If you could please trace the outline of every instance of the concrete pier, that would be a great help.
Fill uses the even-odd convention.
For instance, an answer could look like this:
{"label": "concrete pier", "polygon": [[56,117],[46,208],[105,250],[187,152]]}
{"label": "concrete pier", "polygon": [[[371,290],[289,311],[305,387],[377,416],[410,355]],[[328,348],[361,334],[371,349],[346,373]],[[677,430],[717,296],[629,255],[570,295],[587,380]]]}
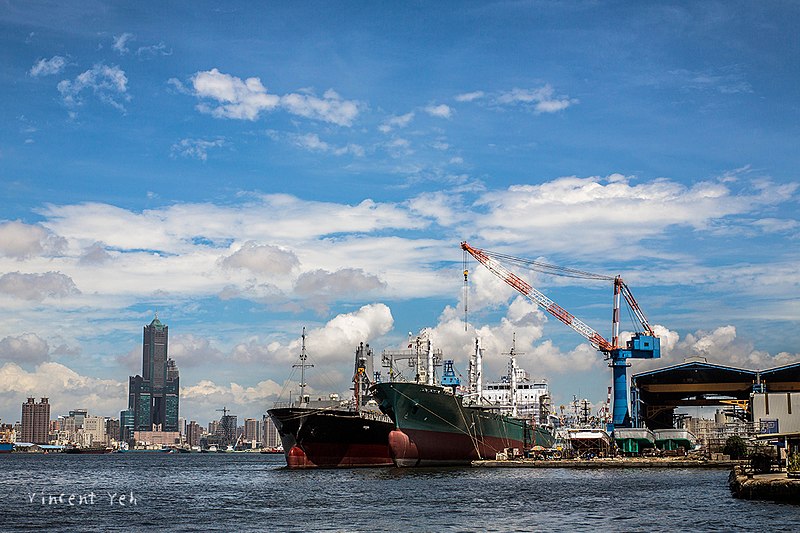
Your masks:
{"label": "concrete pier", "polygon": [[471,466],[478,467],[507,468],[636,468],[723,468],[730,469],[742,463],[740,461],[724,460],[689,459],[684,457],[680,458],[637,458],[628,457],[624,458],[597,458],[589,460],[572,459],[550,460],[519,459],[513,460],[495,460],[473,461]]}
{"label": "concrete pier", "polygon": [[762,474],[749,474],[741,467],[736,467],[731,472],[729,478],[729,487],[734,497],[743,499],[776,501],[800,504],[800,478],[789,478],[785,472]]}

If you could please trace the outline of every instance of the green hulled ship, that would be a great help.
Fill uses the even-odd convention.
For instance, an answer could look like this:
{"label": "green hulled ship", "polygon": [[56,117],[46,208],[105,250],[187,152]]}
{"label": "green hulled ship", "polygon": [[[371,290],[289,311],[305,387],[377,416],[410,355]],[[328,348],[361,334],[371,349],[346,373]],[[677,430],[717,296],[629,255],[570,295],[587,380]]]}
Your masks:
{"label": "green hulled ship", "polygon": [[553,435],[544,428],[532,426],[529,420],[503,414],[494,406],[464,405],[463,398],[452,393],[450,389],[440,386],[412,383],[391,382],[374,385],[371,390],[382,411],[395,422],[395,429],[389,433],[389,448],[394,462],[398,467],[425,466],[462,465],[475,460],[495,459],[497,454],[515,450],[521,454],[535,446],[550,447],[554,441]]}

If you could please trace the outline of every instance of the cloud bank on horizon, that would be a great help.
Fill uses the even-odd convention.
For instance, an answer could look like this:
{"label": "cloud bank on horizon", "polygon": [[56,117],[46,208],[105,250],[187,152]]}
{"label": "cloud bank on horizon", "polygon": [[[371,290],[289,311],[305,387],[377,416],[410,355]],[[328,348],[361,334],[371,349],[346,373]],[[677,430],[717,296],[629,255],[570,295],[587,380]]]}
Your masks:
{"label": "cloud bank on horizon", "polygon": [[[79,25],[68,32],[49,26],[35,7],[16,3],[1,17],[10,79],[1,104],[18,127],[0,136],[1,189],[7,199],[0,214],[0,307],[7,318],[0,325],[0,418],[15,421],[26,396],[50,396],[55,415],[80,406],[111,417],[126,406],[127,376],[141,371],[141,329],[156,312],[171,327],[170,352],[181,370],[181,415],[206,422],[222,404],[239,409],[241,417],[259,416],[293,385],[286,379],[299,350],[299,330],[307,325],[309,350],[317,367],[308,381],[315,394],[348,393],[353,352],[360,341],[380,349],[404,346],[408,334],[425,330],[441,350],[463,367],[476,334],[487,350],[488,376],[503,374],[512,336],[530,373],[549,378],[557,402],[578,394],[602,401],[610,375],[597,351],[473,262],[465,296],[460,241],[508,254],[626,277],[662,338],[662,360],[636,363],[633,372],[698,357],[733,366],[763,368],[798,362],[798,207],[796,77],[781,68],[794,52],[770,37],[747,35],[699,5],[670,10],[639,5],[623,16],[593,4],[582,11],[563,6],[469,6],[457,25],[440,5],[428,8],[454,25],[422,40],[373,24],[376,15],[401,26],[408,15],[394,6],[374,7],[336,22],[302,7],[277,7],[285,21],[303,20],[301,33],[266,22],[244,4],[231,5],[237,29],[215,29],[207,42],[191,37],[196,28],[171,25],[183,15],[164,7],[164,21],[150,25],[100,16],[100,31]],[[523,271],[519,273],[601,332],[610,317],[610,288]],[[713,26],[729,40],[739,39],[740,57],[728,56],[727,48],[692,37],[693,55],[670,32],[636,30],[665,18],[688,31]],[[549,17],[594,25],[585,44],[555,45],[549,35],[571,42],[573,27],[556,28]],[[657,54],[642,63],[624,53],[616,28]],[[502,35],[470,33],[488,19],[524,21]],[[755,22],[772,20],[769,6],[751,12]],[[62,6],[56,9],[79,19],[81,7]],[[407,24],[411,36],[424,35],[420,25]]]}

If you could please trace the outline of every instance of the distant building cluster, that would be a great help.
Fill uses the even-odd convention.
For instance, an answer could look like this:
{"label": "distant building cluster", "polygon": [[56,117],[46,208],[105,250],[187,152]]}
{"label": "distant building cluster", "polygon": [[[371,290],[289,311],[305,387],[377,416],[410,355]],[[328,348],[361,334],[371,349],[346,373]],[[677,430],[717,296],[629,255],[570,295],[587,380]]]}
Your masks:
{"label": "distant building cluster", "polygon": [[188,421],[179,416],[179,399],[180,395],[179,372],[176,362],[168,356],[168,327],[156,317],[143,330],[142,373],[129,378],[128,408],[120,412],[119,419],[91,414],[86,409],[76,408],[51,420],[51,406],[46,396],[37,401],[32,397],[22,404],[21,421],[14,425],[5,424],[0,427],[0,440],[34,447],[51,445],[84,448],[99,448],[183,446],[198,449],[215,446],[224,450],[229,447],[246,448],[279,447],[280,440],[277,430],[268,416],[264,415],[262,419],[246,418],[243,426],[238,426],[238,418],[225,408],[220,419],[210,422],[206,428],[194,420]]}

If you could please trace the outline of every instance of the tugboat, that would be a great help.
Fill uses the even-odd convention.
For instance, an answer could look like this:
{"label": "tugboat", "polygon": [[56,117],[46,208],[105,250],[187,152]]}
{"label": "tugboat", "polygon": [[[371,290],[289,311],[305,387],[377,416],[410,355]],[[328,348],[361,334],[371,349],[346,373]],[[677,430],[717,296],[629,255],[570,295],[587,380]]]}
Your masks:
{"label": "tugboat", "polygon": [[388,435],[395,428],[391,419],[379,411],[367,392],[371,384],[373,357],[370,347],[361,343],[355,352],[354,393],[352,402],[341,403],[336,395],[331,395],[329,400],[312,401],[305,391],[305,369],[312,366],[307,361],[304,327],[299,362],[295,367],[301,368],[300,398],[292,405],[270,409],[268,414],[275,425],[280,436],[288,469],[392,466],[392,459],[389,454]]}

